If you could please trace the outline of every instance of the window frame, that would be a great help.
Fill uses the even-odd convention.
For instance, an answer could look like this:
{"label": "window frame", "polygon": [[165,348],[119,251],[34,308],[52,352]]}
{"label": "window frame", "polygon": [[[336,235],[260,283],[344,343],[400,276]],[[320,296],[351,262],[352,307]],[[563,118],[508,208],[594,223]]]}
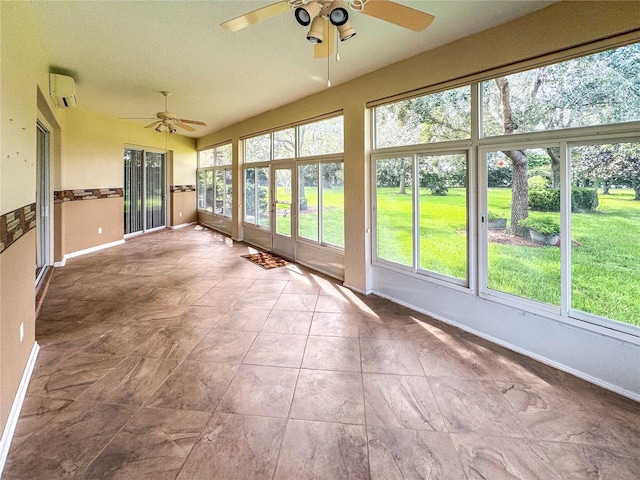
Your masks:
{"label": "window frame", "polygon": [[[217,164],[217,149],[232,149],[232,142],[226,142],[214,146],[199,150],[198,153],[198,166],[196,174],[197,209],[198,213],[203,213],[230,220],[233,215],[233,180],[231,183],[231,192],[227,192],[226,185],[224,181],[229,170],[233,179],[233,168],[231,154],[228,159],[229,163],[221,164]],[[205,196],[206,194],[206,182],[207,172],[211,172],[212,180],[212,186],[210,203],[212,206],[212,212],[206,211],[207,201],[206,197],[204,200],[204,208],[201,208],[200,201],[200,174],[203,173],[205,184]],[[219,173],[222,175],[223,181],[222,213],[216,213],[216,201],[218,190],[216,179]],[[204,152],[212,152],[213,165],[201,166],[201,154]],[[227,216],[225,207],[228,198],[229,200],[229,213]]]}
{"label": "window frame", "polygon": [[[570,306],[571,272],[570,242],[571,228],[570,200],[571,167],[568,157],[570,148],[577,145],[628,142],[640,139],[640,120],[599,125],[481,137],[483,107],[481,83],[500,77],[600,52],[630,45],[639,41],[638,36],[628,36],[614,42],[610,40],[594,43],[587,49],[583,46],[536,59],[518,63],[435,86],[366,103],[370,113],[371,134],[369,139],[371,222],[371,260],[373,268],[382,268],[404,274],[412,278],[458,290],[479,298],[547,317],[571,325],[640,345],[640,326],[574,309]],[[482,220],[487,214],[487,185],[486,152],[517,148],[535,148],[551,144],[559,145],[561,154],[561,184],[564,188],[561,201],[561,246],[566,251],[561,252],[561,304],[559,309],[555,306],[550,306],[552,311],[543,304],[496,291],[488,292],[486,286],[488,278],[487,249]],[[433,151],[456,147],[469,147],[468,168],[468,287],[464,288],[431,275],[421,275],[398,264],[377,258],[376,163],[377,159],[419,150],[429,154]],[[441,91],[445,88],[453,89],[470,84],[472,95],[471,110],[472,132],[470,141],[452,141],[375,149],[376,125],[374,113],[375,107]],[[416,226],[414,207],[414,231]]]}

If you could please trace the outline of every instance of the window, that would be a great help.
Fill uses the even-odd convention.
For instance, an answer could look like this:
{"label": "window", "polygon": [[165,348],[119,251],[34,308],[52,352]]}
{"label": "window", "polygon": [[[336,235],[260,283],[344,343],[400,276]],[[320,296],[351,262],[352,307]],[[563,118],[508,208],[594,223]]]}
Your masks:
{"label": "window", "polygon": [[374,111],[375,139],[375,149],[456,140],[470,139],[471,135],[471,90],[469,86],[458,88],[376,107]]}
{"label": "window", "polygon": [[343,162],[319,162],[317,163],[299,165],[298,174],[299,189],[298,193],[299,231],[299,237],[326,245],[344,248],[344,171]]}
{"label": "window", "polygon": [[417,153],[411,154],[377,158],[375,162],[376,189],[375,206],[376,232],[376,256],[378,260],[395,264],[403,268],[408,268],[422,274],[441,276],[457,283],[467,283],[467,153],[439,154]]}
{"label": "window", "polygon": [[[488,288],[552,306],[560,306],[560,249],[556,247],[560,232],[560,191],[553,199],[541,198],[541,204],[530,211],[531,193],[538,187],[542,194],[546,194],[548,179],[551,172],[553,159],[559,157],[556,147],[514,150],[487,152],[487,171],[500,170],[493,175],[488,175],[487,195],[488,221],[506,218],[506,228],[487,228],[488,248]],[[531,232],[541,231],[553,234],[538,243],[533,239]],[[520,225],[527,217],[530,227]],[[493,182],[495,177],[500,177],[500,183]]]}
{"label": "window", "polygon": [[494,79],[481,84],[483,103],[483,135],[488,136],[554,130],[574,127],[611,124],[640,120],[640,79],[640,44],[636,44]]}
{"label": "window", "polygon": [[[372,110],[375,138],[372,165],[375,188],[373,202],[375,267],[402,270],[409,276],[425,275],[465,286],[464,279],[474,292],[477,278],[478,295],[521,308],[639,335],[640,315],[636,300],[640,297],[640,152],[640,44],[634,44],[421,97],[377,106]],[[478,184],[478,209],[466,186]],[[476,182],[476,173],[468,159],[476,155],[480,182]],[[450,145],[463,145],[463,152],[447,151]],[[470,118],[481,119],[476,126]]]}
{"label": "window", "polygon": [[344,151],[344,135],[343,116],[338,116],[327,119],[298,126],[299,148],[299,157],[305,157],[336,154]]}
{"label": "window", "polygon": [[414,249],[413,222],[413,198],[412,194],[413,176],[413,161],[411,156],[378,159],[375,164],[376,180],[376,206],[375,204],[377,243],[377,258],[406,266],[413,266]]}
{"label": "window", "polygon": [[571,309],[640,326],[640,310],[637,305],[640,294],[640,184],[640,142],[595,143],[570,147],[569,157],[571,164],[572,189],[571,200]]}
{"label": "window", "polygon": [[269,229],[270,225],[269,207],[270,203],[269,182],[269,166],[265,167],[245,168],[245,214],[244,221],[255,226],[263,227]]}
{"label": "window", "polygon": [[[344,169],[341,154],[344,148],[343,116],[337,116],[244,139],[246,164],[245,171],[245,223],[269,228],[269,207],[271,203],[269,195],[269,170],[273,172],[274,229],[277,234],[290,237],[295,233],[297,238],[324,246],[344,248]],[[298,162],[296,183],[291,176],[291,169],[285,161]],[[292,228],[292,213],[297,213],[297,233]],[[258,168],[251,167],[252,163],[259,163]]]}
{"label": "window", "polygon": [[198,152],[197,190],[198,194],[198,209],[210,213],[230,218],[232,214],[232,156],[231,143],[208,149]]}

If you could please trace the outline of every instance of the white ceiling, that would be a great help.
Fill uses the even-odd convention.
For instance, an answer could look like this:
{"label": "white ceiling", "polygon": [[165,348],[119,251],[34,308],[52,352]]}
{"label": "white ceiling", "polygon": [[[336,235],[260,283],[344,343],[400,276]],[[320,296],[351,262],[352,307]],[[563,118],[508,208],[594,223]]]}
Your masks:
{"label": "white ceiling", "polygon": [[[116,117],[152,117],[164,108],[163,89],[172,92],[169,109],[182,118],[205,121],[208,127],[199,127],[190,136],[199,137],[260,113],[288,103],[327,88],[327,61],[313,59],[313,46],[305,39],[306,29],[295,22],[293,15],[284,14],[236,32],[229,32],[219,27],[219,23],[274,2],[258,0],[209,1],[37,1],[32,3],[51,70],[75,77],[78,107]],[[480,1],[408,1],[398,0],[402,4],[433,14],[436,20],[424,32],[416,33],[353,11],[350,20],[358,35],[340,44],[340,63],[331,58],[331,81],[334,86],[421,52],[486,29],[554,3],[550,1]]]}

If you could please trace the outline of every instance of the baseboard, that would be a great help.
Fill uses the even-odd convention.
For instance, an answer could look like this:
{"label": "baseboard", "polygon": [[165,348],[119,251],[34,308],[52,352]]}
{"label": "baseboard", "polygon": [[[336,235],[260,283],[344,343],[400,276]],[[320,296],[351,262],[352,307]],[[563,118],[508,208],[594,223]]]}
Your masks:
{"label": "baseboard", "polygon": [[23,402],[26,395],[29,383],[36,361],[40,346],[35,341],[29,357],[17,392],[0,440],[0,478],[3,471],[20,413]]}
{"label": "baseboard", "polygon": [[67,260],[75,257],[80,256],[87,254],[92,253],[126,243],[124,239],[112,242],[104,244],[99,245],[85,249],[74,252],[69,253],[64,255],[61,262],[55,262],[54,265],[56,267],[64,267]]}
{"label": "baseboard", "polygon": [[187,223],[180,224],[178,225],[174,225],[169,228],[173,229],[178,229],[186,227],[194,224],[198,222],[189,222]]}
{"label": "baseboard", "polygon": [[355,292],[366,296],[372,294],[373,292],[371,289],[365,290],[352,286],[344,282],[343,281],[343,286]]}

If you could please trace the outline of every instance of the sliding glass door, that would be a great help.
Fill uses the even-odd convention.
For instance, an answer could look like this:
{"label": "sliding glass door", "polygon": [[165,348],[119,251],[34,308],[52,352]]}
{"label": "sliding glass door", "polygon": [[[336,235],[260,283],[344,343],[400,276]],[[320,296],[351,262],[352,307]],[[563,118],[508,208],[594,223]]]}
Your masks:
{"label": "sliding glass door", "polygon": [[131,149],[124,149],[124,231],[125,235],[141,233],[158,228],[166,226],[166,154],[162,153]]}

